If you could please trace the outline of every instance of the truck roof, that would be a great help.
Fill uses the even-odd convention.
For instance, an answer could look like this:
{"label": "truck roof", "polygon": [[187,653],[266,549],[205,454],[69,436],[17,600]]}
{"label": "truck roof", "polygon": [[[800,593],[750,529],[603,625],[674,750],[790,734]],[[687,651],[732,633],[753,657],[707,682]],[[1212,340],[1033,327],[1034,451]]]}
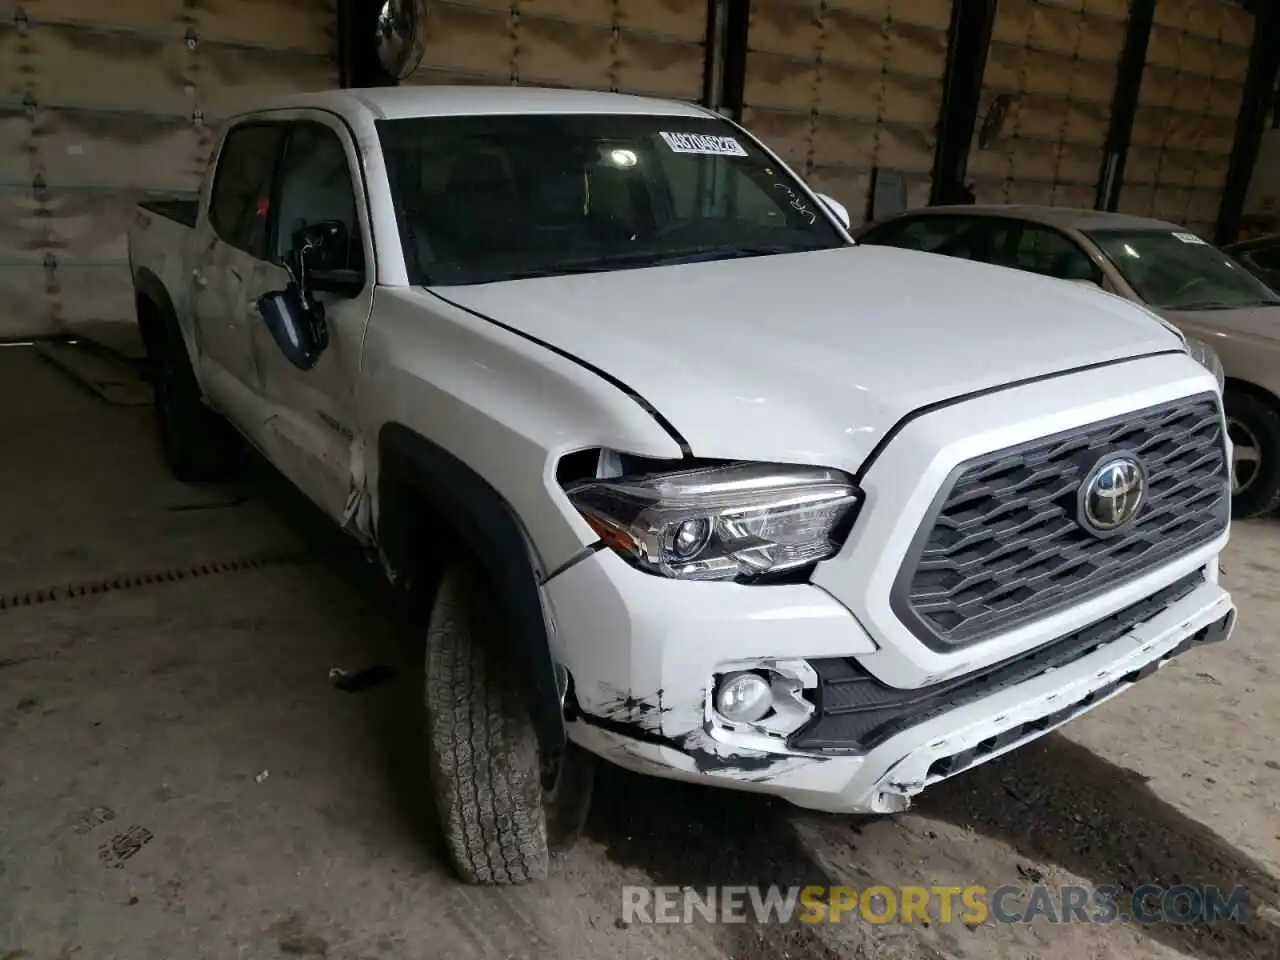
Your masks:
{"label": "truck roof", "polygon": [[375,119],[393,119],[440,116],[524,114],[626,114],[704,117],[714,114],[695,104],[673,100],[595,91],[517,86],[443,85],[335,89],[322,92],[274,96],[248,112],[306,107],[327,109],[346,115],[356,112],[371,114]]}

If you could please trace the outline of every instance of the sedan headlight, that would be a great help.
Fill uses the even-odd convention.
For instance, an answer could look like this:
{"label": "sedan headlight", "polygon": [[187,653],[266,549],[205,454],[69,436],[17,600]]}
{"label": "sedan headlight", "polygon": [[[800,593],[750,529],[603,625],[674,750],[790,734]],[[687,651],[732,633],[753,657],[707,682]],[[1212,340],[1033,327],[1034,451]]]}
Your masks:
{"label": "sedan headlight", "polygon": [[653,475],[591,480],[574,485],[567,492],[572,502],[607,546],[644,571],[677,579],[749,581],[802,568],[834,555],[862,496],[849,477],[837,470],[769,464],[736,463]]}
{"label": "sedan headlight", "polygon": [[1214,375],[1218,385],[1219,391],[1223,391],[1225,384],[1225,373],[1220,358],[1210,346],[1202,341],[1191,338],[1185,338],[1189,355]]}

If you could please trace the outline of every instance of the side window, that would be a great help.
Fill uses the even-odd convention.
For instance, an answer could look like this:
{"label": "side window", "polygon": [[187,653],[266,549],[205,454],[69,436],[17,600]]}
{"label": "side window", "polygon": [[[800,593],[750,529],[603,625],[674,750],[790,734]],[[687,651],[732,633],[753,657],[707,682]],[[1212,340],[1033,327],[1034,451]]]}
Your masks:
{"label": "side window", "polygon": [[343,269],[364,270],[363,249],[352,176],[343,144],[337,133],[323,124],[303,122],[291,125],[282,160],[274,255],[279,260],[291,250],[293,233],[300,228],[328,220],[339,220],[346,227],[349,244],[331,262],[315,265],[323,269]]}
{"label": "side window", "polygon": [[1261,269],[1268,271],[1275,271],[1280,270],[1280,245],[1272,247],[1263,247],[1247,252],[1242,258]]}
{"label": "side window", "polygon": [[949,240],[961,233],[963,229],[971,224],[971,220],[966,217],[947,215],[932,215],[900,218],[871,229],[859,237],[859,242],[874,245],[885,245],[926,252],[947,252],[939,249]]}
{"label": "side window", "polygon": [[1014,253],[1013,263],[1005,264],[1027,271],[1068,280],[1086,280],[1096,282],[1101,281],[1101,272],[1077,244],[1065,235],[1054,229],[1036,224],[1022,224]]}
{"label": "side window", "polygon": [[249,124],[230,129],[220,152],[210,199],[209,220],[218,237],[227,243],[259,258],[266,258],[267,227],[274,170],[283,134],[283,127],[277,124]]}

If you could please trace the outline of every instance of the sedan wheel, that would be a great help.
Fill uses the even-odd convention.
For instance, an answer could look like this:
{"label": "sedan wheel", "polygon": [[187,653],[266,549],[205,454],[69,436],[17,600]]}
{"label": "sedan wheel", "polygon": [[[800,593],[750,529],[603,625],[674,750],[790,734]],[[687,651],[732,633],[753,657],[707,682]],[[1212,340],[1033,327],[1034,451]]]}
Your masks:
{"label": "sedan wheel", "polygon": [[1232,481],[1233,495],[1238,496],[1250,488],[1258,478],[1261,457],[1259,440],[1243,422],[1229,417],[1227,423],[1229,436],[1233,445],[1232,470]]}
{"label": "sedan wheel", "polygon": [[1233,445],[1232,472],[1232,513],[1235,518],[1240,519],[1272,513],[1280,504],[1280,409],[1270,400],[1251,391],[1228,387],[1224,399],[1228,433]]}

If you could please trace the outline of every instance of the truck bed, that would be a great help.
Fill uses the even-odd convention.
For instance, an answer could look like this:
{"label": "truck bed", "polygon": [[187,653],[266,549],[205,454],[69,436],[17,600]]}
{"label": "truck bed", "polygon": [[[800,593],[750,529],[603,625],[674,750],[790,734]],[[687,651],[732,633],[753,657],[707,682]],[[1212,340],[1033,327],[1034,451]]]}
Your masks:
{"label": "truck bed", "polygon": [[176,221],[188,227],[195,227],[198,219],[199,203],[198,199],[175,198],[150,200],[140,202],[139,207],[144,210]]}

